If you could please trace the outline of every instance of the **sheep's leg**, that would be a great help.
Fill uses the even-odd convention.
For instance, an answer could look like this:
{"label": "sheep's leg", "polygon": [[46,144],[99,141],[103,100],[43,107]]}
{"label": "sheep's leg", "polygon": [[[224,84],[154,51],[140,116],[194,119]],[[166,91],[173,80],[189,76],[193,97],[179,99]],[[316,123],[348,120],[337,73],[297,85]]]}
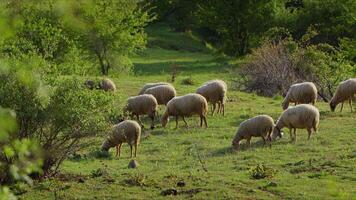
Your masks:
{"label": "sheep's leg", "polygon": [[200,116],[200,127],[204,126],[203,125],[203,116]]}
{"label": "sheep's leg", "polygon": [[121,143],[117,145],[116,148],[116,157],[120,157],[121,145],[123,144]]}
{"label": "sheep's leg", "polygon": [[342,101],[341,106],[340,112],[342,112],[343,108],[344,101],[343,103]]}
{"label": "sheep's leg", "polygon": [[293,142],[293,138],[292,129],[291,127],[289,130],[291,142]]}
{"label": "sheep's leg", "polygon": [[175,117],[176,121],[176,127],[175,127],[177,130],[178,126],[178,120],[179,116],[177,116]]}
{"label": "sheep's leg", "polygon": [[206,129],[208,127],[207,123],[206,116],[203,116],[203,118],[205,125]]}
{"label": "sheep's leg", "polygon": [[216,104],[214,102],[212,105],[212,116],[214,116],[214,113],[216,108]]}
{"label": "sheep's leg", "polygon": [[138,145],[139,144],[135,143],[134,156],[135,158],[137,155],[137,151]]}
{"label": "sheep's leg", "polygon": [[225,115],[225,105],[226,104],[222,103],[222,111],[224,117]]}
{"label": "sheep's leg", "polygon": [[185,119],[183,115],[182,118],[187,128],[189,128],[188,124]]}
{"label": "sheep's leg", "polygon": [[294,128],[294,134],[293,143],[296,143],[297,138],[296,137],[296,128]]}
{"label": "sheep's leg", "polygon": [[311,134],[311,128],[309,128],[307,129],[308,133],[308,140],[310,140]]}
{"label": "sheep's leg", "polygon": [[132,158],[132,152],[133,148],[132,150],[132,145],[130,143],[130,158]]}
{"label": "sheep's leg", "polygon": [[154,129],[154,120],[155,114],[152,114],[154,115],[150,117],[151,119],[151,129]]}
{"label": "sheep's leg", "polygon": [[351,110],[351,112],[353,112],[352,101],[352,97],[349,98],[349,103]]}
{"label": "sheep's leg", "polygon": [[251,137],[249,138],[247,138],[247,146],[249,150],[251,147]]}

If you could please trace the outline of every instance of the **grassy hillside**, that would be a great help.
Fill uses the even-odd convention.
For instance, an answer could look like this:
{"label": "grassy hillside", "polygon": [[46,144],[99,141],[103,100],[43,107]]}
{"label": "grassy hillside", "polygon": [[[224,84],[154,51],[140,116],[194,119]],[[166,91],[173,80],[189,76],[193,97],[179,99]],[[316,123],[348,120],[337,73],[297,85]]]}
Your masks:
{"label": "grassy hillside", "polygon": [[[120,160],[114,157],[114,149],[109,152],[113,155],[108,158],[100,158],[97,151],[105,137],[92,138],[84,150],[65,162],[61,168],[62,176],[36,183],[31,187],[17,185],[20,199],[166,199],[281,199],[356,199],[356,159],[355,136],[356,128],[355,113],[350,113],[347,105],[342,112],[330,112],[326,103],[318,102],[317,106],[321,112],[321,120],[318,133],[313,135],[310,141],[307,141],[307,131],[297,130],[297,144],[290,144],[288,130],[285,130],[285,137],[273,144],[272,148],[264,147],[260,138],[253,138],[252,149],[248,150],[243,144],[241,152],[233,152],[230,148],[232,139],[240,122],[258,114],[267,114],[276,119],[281,112],[281,97],[268,98],[233,90],[232,81],[235,77],[230,73],[232,61],[214,54],[214,50],[210,48],[190,34],[173,33],[163,25],[149,28],[149,48],[133,58],[135,66],[133,76],[114,75],[113,79],[118,87],[117,98],[118,104],[122,105],[127,97],[136,95],[142,85],[147,82],[169,81],[171,68],[173,64],[178,66],[179,73],[174,84],[179,95],[194,92],[199,85],[207,80],[220,78],[228,82],[229,86],[228,99],[225,118],[219,115],[208,116],[209,129],[198,128],[199,119],[195,117],[189,118],[190,128],[185,128],[184,123],[180,121],[180,128],[174,129],[175,123],[171,121],[166,129],[159,127],[152,131],[145,128],[138,152],[137,162],[141,165],[136,169],[127,169],[130,160],[128,145],[124,143]],[[267,178],[255,179],[251,176],[252,169],[261,164],[268,168],[265,172],[260,173]],[[163,196],[160,192],[174,187],[178,192],[177,196]],[[195,85],[184,85],[181,81],[189,77]],[[178,182],[184,182],[186,186],[178,187]],[[148,120],[144,121],[148,128]],[[160,113],[164,112],[162,107]]]}

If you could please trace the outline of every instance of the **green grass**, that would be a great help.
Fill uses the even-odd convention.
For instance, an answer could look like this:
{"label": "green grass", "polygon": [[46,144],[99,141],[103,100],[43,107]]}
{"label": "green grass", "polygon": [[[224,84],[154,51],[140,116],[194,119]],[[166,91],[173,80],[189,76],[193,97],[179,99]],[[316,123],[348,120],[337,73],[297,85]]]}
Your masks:
{"label": "green grass", "polygon": [[[264,147],[259,137],[252,140],[252,147],[249,151],[243,144],[241,152],[233,152],[230,148],[233,137],[240,122],[259,114],[269,114],[275,119],[281,114],[280,98],[268,98],[229,89],[228,95],[229,101],[226,106],[226,116],[208,116],[209,129],[198,128],[198,117],[189,118],[190,128],[186,129],[181,121],[179,129],[174,129],[175,123],[171,121],[166,129],[159,127],[153,131],[145,129],[139,146],[137,162],[141,165],[136,169],[128,169],[129,157],[129,147],[123,144],[121,159],[114,158],[114,150],[111,150],[111,158],[99,158],[95,153],[105,137],[91,138],[85,148],[74,158],[66,160],[61,167],[63,176],[35,183],[30,187],[24,187],[25,193],[19,196],[22,199],[178,199],[348,199],[356,199],[356,145],[356,113],[350,113],[347,106],[343,113],[330,112],[326,103],[318,102],[317,106],[321,112],[321,120],[318,133],[313,135],[310,141],[307,140],[307,131],[297,130],[297,144],[289,144],[289,135],[287,129],[284,138],[274,143],[271,148]],[[203,44],[188,34],[173,33],[165,26],[150,28],[150,48],[132,58],[135,64],[134,75],[129,76],[119,75],[113,78],[118,87],[117,98],[121,106],[130,95],[136,95],[142,85],[147,82],[166,81],[170,79],[170,65],[178,64],[180,72],[174,85],[179,95],[195,91],[198,85],[208,80],[217,78],[226,80],[230,87],[235,74],[229,74],[231,61],[217,56]],[[267,177],[260,179],[254,179],[250,170],[261,164],[267,167]],[[174,187],[178,192],[178,196],[163,196],[160,192]],[[181,81],[190,76],[196,85],[182,85]],[[185,183],[184,187],[177,187],[179,180]]]}

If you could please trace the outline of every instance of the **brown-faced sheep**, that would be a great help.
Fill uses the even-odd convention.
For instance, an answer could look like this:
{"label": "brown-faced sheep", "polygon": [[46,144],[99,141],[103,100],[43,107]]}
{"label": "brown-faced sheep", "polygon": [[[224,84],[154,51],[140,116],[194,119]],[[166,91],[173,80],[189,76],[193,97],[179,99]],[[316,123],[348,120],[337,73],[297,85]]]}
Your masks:
{"label": "brown-faced sheep", "polygon": [[141,95],[128,98],[126,106],[124,108],[124,114],[129,113],[133,118],[134,114],[137,117],[137,121],[139,121],[141,125],[140,116],[146,114],[150,117],[152,121],[151,125],[151,129],[155,128],[154,127],[154,119],[158,104],[156,98],[152,95],[148,94],[145,94]]}
{"label": "brown-faced sheep", "polygon": [[156,99],[158,103],[158,105],[166,105],[170,100],[176,96],[176,91],[174,87],[170,85],[159,85],[146,89],[147,90],[143,93],[145,94],[149,94],[153,95]]}
{"label": "brown-faced sheep", "polygon": [[265,145],[266,144],[266,140],[271,140],[269,137],[273,130],[274,126],[274,122],[272,118],[270,116],[266,115],[260,115],[255,117],[254,117],[244,121],[240,124],[236,134],[232,142],[232,147],[233,145],[234,149],[239,150],[240,142],[241,140],[246,139],[247,141],[248,146],[250,149],[250,141],[253,135],[255,137],[261,137],[263,140]]}
{"label": "brown-faced sheep", "polygon": [[116,87],[115,83],[111,80],[107,78],[104,78],[99,84],[99,89],[101,89],[105,91],[111,91],[115,92],[116,91]]}
{"label": "brown-faced sheep", "polygon": [[216,108],[216,104],[218,104],[218,113],[222,113],[224,117],[225,109],[226,96],[227,90],[227,86],[225,82],[221,80],[213,80],[203,84],[203,85],[196,90],[196,93],[201,95],[205,97],[207,101],[208,102],[212,104],[212,114],[213,116]]}
{"label": "brown-faced sheep", "polygon": [[120,152],[122,143],[127,143],[130,145],[131,155],[131,159],[132,157],[132,147],[134,146],[135,150],[134,151],[134,155],[136,158],[138,143],[139,145],[141,134],[141,128],[139,124],[135,121],[130,120],[126,120],[118,124],[114,125],[111,133],[103,143],[101,149],[104,151],[108,151],[111,147],[116,147],[116,156],[120,156]]}
{"label": "brown-faced sheep", "polygon": [[145,84],[141,90],[139,91],[138,95],[140,95],[144,94],[147,89],[153,87],[161,85],[172,85],[169,83],[163,82],[160,82],[156,83],[149,83]]}
{"label": "brown-faced sheep", "polygon": [[[302,104],[289,108],[283,112],[277,121],[272,134],[271,138],[274,140],[278,137],[282,137],[282,134],[281,129],[285,127],[289,128],[290,132],[291,141],[295,143],[296,141],[296,129],[307,129],[308,133],[308,139],[309,141],[312,131],[313,128],[315,133],[316,132],[318,127],[320,114],[318,109],[312,105],[308,104]],[[294,130],[294,134],[292,136],[292,130]]]}
{"label": "brown-faced sheep", "polygon": [[314,83],[310,82],[302,82],[304,83],[293,84],[289,89],[282,103],[282,107],[284,111],[286,109],[289,107],[289,103],[295,103],[295,105],[300,104],[307,104],[312,103],[313,105],[316,103],[317,97],[317,89]]}
{"label": "brown-faced sheep", "polygon": [[200,116],[200,125],[202,128],[203,124],[203,120],[207,128],[207,123],[206,116],[208,109],[207,101],[206,100],[202,95],[198,94],[188,94],[183,96],[175,97],[168,102],[165,112],[163,115],[162,120],[162,125],[164,128],[167,124],[169,120],[169,116],[174,116],[176,120],[176,129],[178,126],[178,118],[181,117],[188,128],[188,125],[184,117],[188,117],[193,115],[196,114]]}
{"label": "brown-faced sheep", "polygon": [[335,111],[336,106],[340,103],[341,103],[341,107],[340,112],[342,111],[344,101],[348,100],[351,110],[351,112],[353,112],[352,103],[352,99],[354,95],[355,93],[356,95],[356,78],[352,78],[342,82],[339,84],[334,95],[329,103],[331,111]]}

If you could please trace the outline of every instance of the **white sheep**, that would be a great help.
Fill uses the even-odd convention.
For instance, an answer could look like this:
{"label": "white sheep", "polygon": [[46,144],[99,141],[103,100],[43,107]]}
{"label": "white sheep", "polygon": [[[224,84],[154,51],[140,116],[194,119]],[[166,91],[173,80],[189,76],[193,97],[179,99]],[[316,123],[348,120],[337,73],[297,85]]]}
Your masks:
{"label": "white sheep", "polygon": [[146,89],[144,93],[145,94],[152,94],[156,99],[158,103],[158,105],[166,105],[171,99],[175,97],[177,93],[176,92],[175,88],[171,85],[159,85]]}
{"label": "white sheep", "polygon": [[174,116],[176,120],[176,129],[178,126],[178,118],[181,117],[188,128],[188,125],[184,117],[188,117],[193,115],[196,114],[200,116],[200,125],[202,128],[203,124],[203,120],[207,128],[207,123],[206,116],[208,109],[208,105],[206,100],[203,96],[199,94],[195,94],[191,93],[183,96],[175,97],[168,102],[167,105],[165,112],[162,117],[162,125],[164,128],[167,124],[169,120],[169,116]]}
{"label": "white sheep", "polygon": [[282,103],[282,106],[283,110],[287,109],[289,105],[289,103],[295,103],[295,105],[300,104],[307,104],[312,103],[313,105],[316,103],[317,97],[317,89],[314,83],[310,82],[305,82],[301,83],[293,84],[289,89]]}
{"label": "white sheep", "polygon": [[111,147],[116,147],[116,156],[120,156],[120,150],[123,142],[124,143],[128,143],[130,145],[131,155],[131,159],[132,157],[132,147],[134,146],[135,150],[134,152],[134,156],[136,157],[138,145],[140,141],[141,133],[141,128],[139,124],[135,121],[130,120],[126,120],[118,124],[114,125],[111,133],[103,143],[101,149],[104,151],[108,151]]}
{"label": "white sheep", "polygon": [[[295,143],[296,141],[296,129],[307,129],[308,133],[308,139],[309,141],[313,128],[316,134],[319,122],[319,120],[320,114],[318,109],[312,105],[308,104],[302,104],[289,108],[283,112],[277,121],[272,134],[271,138],[274,140],[278,137],[282,138],[282,134],[281,129],[285,127],[289,128],[291,141]],[[294,134],[292,136],[292,130],[294,130]]]}
{"label": "white sheep", "polygon": [[141,90],[139,91],[138,95],[140,95],[144,94],[147,89],[153,87],[161,85],[171,85],[171,84],[164,82],[159,82],[155,83],[149,83],[145,84]]}
{"label": "white sheep", "polygon": [[354,95],[355,93],[356,95],[356,78],[353,78],[349,79],[340,83],[337,88],[336,91],[329,104],[332,112],[333,111],[334,111],[336,107],[339,103],[341,103],[341,107],[340,112],[342,111],[344,101],[348,100],[351,110],[351,112],[353,112],[352,103],[352,99]]}
{"label": "white sheep", "polygon": [[133,118],[134,114],[141,125],[140,116],[146,114],[150,117],[152,121],[151,125],[151,129],[155,128],[154,127],[154,119],[158,104],[156,99],[153,95],[147,94],[142,94],[144,95],[140,95],[128,98],[127,103],[123,110],[124,114],[129,113]]}
{"label": "white sheep", "polygon": [[104,78],[104,80],[103,78],[99,84],[99,88],[105,91],[114,91],[114,92],[116,91],[116,87],[115,83],[111,80],[107,78]]}
{"label": "white sheep", "polygon": [[258,116],[251,118],[240,123],[239,127],[234,138],[232,142],[232,146],[239,151],[240,141],[246,138],[249,149],[251,145],[250,142],[252,136],[257,137],[262,137],[263,141],[264,141],[264,145],[266,144],[266,140],[270,140],[270,134],[272,133],[274,126],[274,122],[273,118],[267,115],[258,115]]}
{"label": "white sheep", "polygon": [[218,105],[218,113],[222,113],[224,117],[225,110],[225,106],[227,89],[227,85],[224,81],[220,80],[213,80],[205,83],[200,87],[196,90],[196,93],[201,95],[205,97],[207,101],[208,102],[212,104],[212,114],[213,116],[216,108],[216,102]]}

